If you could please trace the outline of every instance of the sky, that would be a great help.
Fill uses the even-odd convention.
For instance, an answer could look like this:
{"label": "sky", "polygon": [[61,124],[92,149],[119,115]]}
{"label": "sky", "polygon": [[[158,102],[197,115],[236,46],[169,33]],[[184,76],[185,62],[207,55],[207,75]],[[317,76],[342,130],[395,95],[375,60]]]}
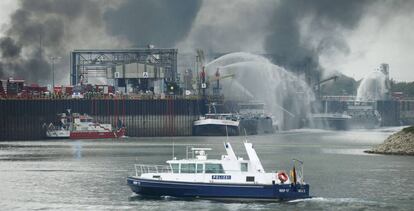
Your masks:
{"label": "sky", "polygon": [[[71,40],[72,49],[80,48],[86,44],[90,47],[114,47],[143,46],[139,41],[139,37],[150,40],[147,36],[155,37],[163,46],[156,47],[177,47],[180,52],[194,52],[198,47],[213,52],[227,52],[242,51],[265,54],[273,48],[277,48],[283,42],[273,42],[273,38],[283,34],[282,41],[289,41],[281,52],[289,51],[290,42],[294,37],[299,44],[295,47],[296,51],[306,50],[315,51],[320,49],[321,44],[333,42],[333,47],[326,47],[317,52],[317,61],[326,74],[337,71],[358,80],[373,71],[382,63],[388,63],[390,67],[390,77],[398,81],[414,81],[414,32],[414,13],[410,12],[414,9],[412,1],[397,0],[393,1],[367,1],[370,6],[356,14],[350,13],[338,14],[338,20],[330,20],[337,12],[335,6],[324,0],[312,1],[272,1],[268,0],[256,1],[243,0],[233,1],[206,0],[201,3],[196,3],[182,12],[179,7],[174,7],[169,15],[176,18],[176,22],[167,22],[168,26],[179,25],[184,29],[174,36],[169,36],[172,40],[162,40],[166,33],[161,27],[156,28],[158,22],[165,22],[165,20],[157,20],[157,16],[150,18],[156,24],[143,24],[134,28],[146,27],[147,34],[123,28],[113,27],[120,24],[123,20],[135,19],[122,16],[123,12],[145,1],[131,1],[125,0],[120,3],[113,4],[113,8],[120,8],[103,14],[103,22],[94,27],[102,34],[107,31],[107,35],[101,36],[95,44],[88,40],[71,38],[75,32],[63,37]],[[10,16],[19,6],[17,0],[0,0],[0,38],[5,34],[10,22]],[[299,21],[298,28],[293,30],[288,27],[290,23],[279,21],[282,17],[287,19],[292,18]],[[178,14],[189,13],[190,22]],[[350,4],[349,11],[363,6]],[[163,10],[169,10],[174,4],[169,3]],[[160,5],[147,5],[159,10]],[[95,28],[84,27],[82,30],[94,30]],[[293,13],[283,14],[287,9]],[[291,35],[292,31],[299,34]],[[95,32],[89,31],[89,36]],[[112,2],[107,0],[101,0],[105,2]]]}

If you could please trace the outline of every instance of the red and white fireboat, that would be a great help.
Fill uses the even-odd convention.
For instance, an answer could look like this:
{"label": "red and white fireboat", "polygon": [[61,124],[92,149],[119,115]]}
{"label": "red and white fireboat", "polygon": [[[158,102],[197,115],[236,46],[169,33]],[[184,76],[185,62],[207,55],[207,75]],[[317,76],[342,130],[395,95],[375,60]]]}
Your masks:
{"label": "red and white fireboat", "polygon": [[58,114],[59,120],[56,124],[51,123],[47,126],[46,135],[49,138],[59,138],[82,139],[91,139],[114,138],[118,138],[125,137],[125,128],[120,120],[118,120],[118,124],[116,129],[113,129],[111,124],[102,124],[94,121],[92,117],[86,114],[82,115],[75,113],[67,115],[64,113]]}

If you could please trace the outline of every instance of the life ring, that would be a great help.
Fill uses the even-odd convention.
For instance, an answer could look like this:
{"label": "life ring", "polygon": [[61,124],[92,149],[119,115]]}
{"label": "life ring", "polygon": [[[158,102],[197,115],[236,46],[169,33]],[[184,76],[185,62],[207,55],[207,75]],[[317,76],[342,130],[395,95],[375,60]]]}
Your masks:
{"label": "life ring", "polygon": [[287,181],[288,179],[288,175],[284,172],[279,172],[278,174],[277,172],[278,179],[283,183]]}

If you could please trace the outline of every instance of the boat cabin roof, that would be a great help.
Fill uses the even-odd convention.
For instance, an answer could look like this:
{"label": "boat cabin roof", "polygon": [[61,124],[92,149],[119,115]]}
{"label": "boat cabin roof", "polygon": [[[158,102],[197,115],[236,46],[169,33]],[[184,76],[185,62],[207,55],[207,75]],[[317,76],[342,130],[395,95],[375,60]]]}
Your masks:
{"label": "boat cabin roof", "polygon": [[237,168],[237,166],[244,165],[249,166],[249,171],[265,173],[261,163],[251,143],[244,143],[249,160],[245,160],[242,158],[236,156],[232,148],[230,143],[226,142],[228,143],[224,143],[225,148],[228,155],[222,155],[220,159],[208,159],[205,150],[212,150],[209,148],[192,148],[191,150],[193,151],[192,155],[195,155],[191,158],[181,159],[179,160],[175,159],[167,161],[167,164],[173,165],[174,164],[180,164],[182,167],[182,164],[220,164],[226,169],[230,169]]}

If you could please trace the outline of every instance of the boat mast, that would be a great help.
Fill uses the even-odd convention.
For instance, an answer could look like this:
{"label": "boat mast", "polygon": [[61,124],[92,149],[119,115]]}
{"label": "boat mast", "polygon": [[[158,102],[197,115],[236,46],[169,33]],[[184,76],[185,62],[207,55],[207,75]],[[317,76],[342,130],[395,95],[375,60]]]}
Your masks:
{"label": "boat mast", "polygon": [[259,158],[258,157],[256,152],[254,148],[253,147],[252,143],[245,142],[244,145],[250,161],[253,168],[257,171],[263,173],[265,173],[264,169]]}
{"label": "boat mast", "polygon": [[237,158],[234,152],[230,143],[228,142],[226,142],[224,143],[227,154],[229,159],[233,160],[237,160]]}
{"label": "boat mast", "polygon": [[173,140],[172,147],[172,158],[174,161],[175,157],[175,144]]}

